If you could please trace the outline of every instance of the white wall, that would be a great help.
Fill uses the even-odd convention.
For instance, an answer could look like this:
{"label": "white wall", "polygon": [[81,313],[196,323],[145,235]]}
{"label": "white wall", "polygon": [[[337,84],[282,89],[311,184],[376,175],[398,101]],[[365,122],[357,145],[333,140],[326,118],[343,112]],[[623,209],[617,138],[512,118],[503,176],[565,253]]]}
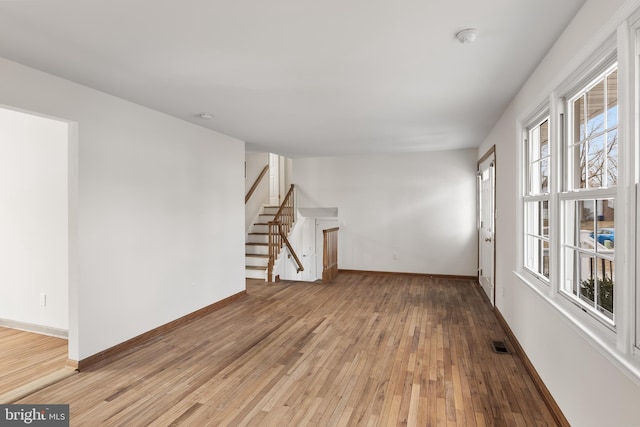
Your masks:
{"label": "white wall", "polygon": [[244,290],[243,188],[244,150],[243,142],[7,60],[0,59],[0,99],[6,105],[69,121],[72,134],[69,144],[70,206],[69,251],[70,275],[69,341],[71,359],[79,360],[229,296]]}
{"label": "white wall", "polygon": [[535,292],[514,275],[517,265],[517,225],[516,208],[518,204],[517,145],[520,139],[516,130],[517,120],[533,111],[559,82],[559,77],[565,75],[587,58],[591,50],[599,43],[593,41],[605,37],[600,31],[612,19],[620,19],[616,12],[621,6],[627,9],[634,1],[612,0],[589,0],[512,102],[478,151],[479,158],[492,146],[496,145],[497,163],[497,207],[496,268],[497,307],[504,316],[540,375],[571,424],[577,426],[640,426],[637,406],[640,401],[640,387],[610,362],[572,325]]}
{"label": "white wall", "polygon": [[[269,191],[269,177],[267,173],[262,179],[249,201],[245,205],[245,231],[248,232],[256,216],[259,212],[264,204],[268,203]],[[245,179],[245,195],[247,194],[264,168],[269,162],[269,153],[250,152],[246,152],[245,157],[246,176]]]}
{"label": "white wall", "polygon": [[[68,127],[67,123],[0,108],[0,237],[0,318],[8,324],[17,324],[29,328],[33,325],[56,329],[63,334],[68,328],[68,234],[67,155]],[[46,305],[41,305],[40,294],[45,294]]]}
{"label": "white wall", "polygon": [[339,268],[345,269],[434,274],[476,276],[477,240],[475,213],[475,190],[476,150],[458,150],[423,153],[351,156],[323,158],[293,159],[294,182],[297,189],[299,207],[338,207],[340,223],[339,246]]}

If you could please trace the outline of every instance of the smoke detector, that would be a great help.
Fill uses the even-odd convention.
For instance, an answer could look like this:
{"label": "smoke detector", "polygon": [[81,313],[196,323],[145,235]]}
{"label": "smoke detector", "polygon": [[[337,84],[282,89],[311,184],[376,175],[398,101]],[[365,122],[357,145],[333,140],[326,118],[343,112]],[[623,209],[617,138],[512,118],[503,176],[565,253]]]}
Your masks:
{"label": "smoke detector", "polygon": [[469,44],[476,40],[478,34],[478,30],[474,28],[468,28],[458,32],[456,35],[457,40],[462,44]]}

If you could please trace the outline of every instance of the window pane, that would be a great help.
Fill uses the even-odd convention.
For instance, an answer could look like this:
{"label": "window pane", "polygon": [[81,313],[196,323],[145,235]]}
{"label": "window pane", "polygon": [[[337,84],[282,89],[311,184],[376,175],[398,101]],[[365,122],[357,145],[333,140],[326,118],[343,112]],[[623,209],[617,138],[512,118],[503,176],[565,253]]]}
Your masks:
{"label": "window pane", "polygon": [[527,194],[532,195],[543,194],[549,192],[549,120],[547,117],[544,121],[528,130],[528,157],[527,162],[529,166],[529,171],[527,189]]}
{"label": "window pane", "polygon": [[614,278],[613,274],[615,262],[601,258],[584,256],[582,254],[581,258],[580,293],[580,297],[582,301],[593,307],[610,319],[613,320],[614,298]]}
{"label": "window pane", "polygon": [[578,176],[580,180],[576,188],[587,188],[587,179],[589,175],[588,170],[589,165],[587,163],[588,158],[587,147],[587,143],[583,142],[577,149],[579,150],[580,164],[580,169],[578,172]]}
{"label": "window pane", "polygon": [[580,97],[574,101],[573,109],[574,117],[574,127],[573,131],[574,137],[574,143],[577,143],[585,139],[584,109],[584,97]]}
{"label": "window pane", "polygon": [[606,167],[605,142],[605,136],[602,135],[589,141],[588,145],[588,149],[586,170],[588,187],[591,188],[598,188],[605,187],[604,176],[604,171]]}
{"label": "window pane", "polygon": [[530,130],[529,134],[530,156],[530,162],[536,162],[540,157],[539,152],[540,154],[540,129],[536,126]]}
{"label": "window pane", "polygon": [[525,233],[530,234],[539,235],[538,226],[540,221],[539,212],[539,202],[527,202],[525,205],[527,222],[526,220]]}
{"label": "window pane", "polygon": [[526,240],[526,266],[533,271],[549,279],[549,246],[548,242],[532,236],[528,236]]}
{"label": "window pane", "polygon": [[549,120],[547,119],[540,125],[540,129],[539,133],[540,137],[540,158],[544,158],[549,156]]}
{"label": "window pane", "polygon": [[578,232],[579,242],[579,246],[584,249],[595,250],[595,243],[593,235],[595,228],[595,203],[593,200],[576,201],[577,206],[576,211],[576,223],[579,228]]}
{"label": "window pane", "polygon": [[545,277],[549,278],[549,259],[550,261],[549,254],[549,242],[547,241],[541,241],[542,245],[542,273]]}
{"label": "window pane", "polygon": [[597,85],[587,92],[587,110],[588,114],[587,129],[587,133],[586,137],[588,138],[592,136],[596,133],[604,131],[605,94],[604,90],[605,88],[604,81],[600,81]]}
{"label": "window pane", "polygon": [[526,231],[527,234],[544,237],[549,237],[548,222],[548,218],[549,214],[548,209],[548,201],[537,201],[535,202],[527,202],[525,206],[527,218]]}
{"label": "window pane", "polygon": [[541,201],[542,213],[541,217],[542,221],[542,231],[541,235],[544,237],[548,238],[549,236],[549,202],[547,201],[543,201],[542,203]]}
{"label": "window pane", "polygon": [[537,246],[538,239],[531,236],[526,236],[526,245],[525,249],[526,253],[525,258],[525,265],[533,271],[537,271],[538,269],[537,260],[538,262],[538,244]]}
{"label": "window pane", "polygon": [[579,280],[574,280],[574,272],[579,271],[578,252],[572,249],[567,249],[565,253],[565,264],[566,262],[565,279],[561,285],[564,290],[576,296],[578,295],[579,289]]}
{"label": "window pane", "polygon": [[597,289],[597,309],[611,319],[613,319],[614,293],[614,263],[613,261],[600,258],[597,261],[599,265],[598,272],[598,280],[596,281]]}
{"label": "window pane", "polygon": [[589,256],[581,253],[578,257],[579,270],[578,271],[578,280],[580,288],[580,294],[579,296],[583,302],[587,302],[589,306],[595,307],[595,300],[594,279],[596,275],[596,268],[595,257]]}
{"label": "window pane", "polygon": [[607,187],[617,185],[618,181],[618,134],[617,129],[612,131],[608,132],[607,138],[606,157],[606,169]]}
{"label": "window pane", "polygon": [[617,84],[617,70],[614,70],[607,78],[607,128],[617,126],[618,122],[618,107]]}
{"label": "window pane", "polygon": [[601,199],[595,201],[596,207],[596,227],[597,233],[589,236],[597,240],[596,250],[601,253],[606,254],[613,254],[615,243],[615,204],[613,199]]}
{"label": "window pane", "polygon": [[569,148],[569,157],[571,168],[567,168],[569,174],[569,181],[571,184],[571,189],[582,189],[587,188],[587,142],[582,143]]}
{"label": "window pane", "polygon": [[539,165],[540,169],[539,173],[540,175],[540,187],[539,189],[540,193],[549,193],[549,159],[541,160]]}

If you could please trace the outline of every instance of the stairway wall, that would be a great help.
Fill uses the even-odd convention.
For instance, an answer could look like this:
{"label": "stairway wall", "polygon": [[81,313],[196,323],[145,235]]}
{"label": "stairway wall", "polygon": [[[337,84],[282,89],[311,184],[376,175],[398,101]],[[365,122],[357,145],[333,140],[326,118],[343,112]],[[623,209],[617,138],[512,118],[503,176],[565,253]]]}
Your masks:
{"label": "stairway wall", "polygon": [[[260,211],[263,205],[267,203],[269,194],[268,180],[268,176],[265,176],[249,201],[245,205],[245,233],[248,232],[256,216]],[[251,152],[247,151],[245,154],[245,189],[244,194],[246,195],[264,168],[268,163],[269,157],[268,153]]]}

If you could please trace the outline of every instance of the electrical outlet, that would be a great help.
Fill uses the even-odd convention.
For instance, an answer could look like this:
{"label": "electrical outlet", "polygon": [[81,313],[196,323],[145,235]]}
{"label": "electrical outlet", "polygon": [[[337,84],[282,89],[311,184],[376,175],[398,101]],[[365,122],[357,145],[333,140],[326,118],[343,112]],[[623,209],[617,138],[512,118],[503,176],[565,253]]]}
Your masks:
{"label": "electrical outlet", "polygon": [[40,305],[42,306],[46,306],[46,294],[44,293],[40,293]]}

